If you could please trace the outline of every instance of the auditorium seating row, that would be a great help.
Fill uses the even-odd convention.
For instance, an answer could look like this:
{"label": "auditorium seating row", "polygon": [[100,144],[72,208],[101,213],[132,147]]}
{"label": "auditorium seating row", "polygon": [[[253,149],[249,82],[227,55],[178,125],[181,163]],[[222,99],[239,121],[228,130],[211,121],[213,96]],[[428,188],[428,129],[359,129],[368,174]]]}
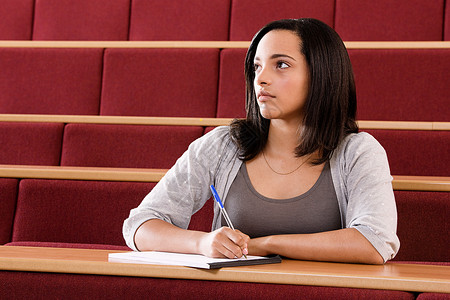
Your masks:
{"label": "auditorium seating row", "polygon": [[450,4],[444,0],[398,0],[394,3],[389,0],[366,1],[354,0],[318,0],[314,1],[302,0],[199,0],[193,1],[179,0],[167,2],[151,0],[3,0],[0,9],[0,40],[7,40],[205,40],[214,41],[239,40],[248,41],[265,24],[276,19],[310,17],[319,19],[336,29],[345,41],[367,40],[376,41],[389,40],[406,41],[434,40],[450,40]]}
{"label": "auditorium seating row", "polygon": [[[128,215],[130,209],[136,207],[154,186],[155,182],[127,182],[37,179],[1,178],[0,183],[0,226],[0,244],[43,246],[60,246],[117,249],[127,249],[121,234],[122,222]],[[450,259],[448,248],[450,240],[447,227],[450,208],[450,192],[407,191],[395,190],[398,213],[398,234],[401,241],[401,248],[394,261],[437,262],[448,263]],[[191,220],[190,228],[203,231],[210,231],[213,202],[211,198],[205,206]]]}
{"label": "auditorium seating row", "polygon": [[[0,113],[103,115],[139,116],[212,117],[228,118],[244,117],[244,84],[243,65],[246,49],[186,48],[143,49],[129,48],[18,48],[0,47]],[[436,49],[348,49],[354,70],[358,97],[358,120],[431,121],[450,121],[450,107],[447,102],[450,89],[450,79],[447,75],[450,68],[450,48]]]}
{"label": "auditorium seating row", "polygon": [[[107,167],[122,168],[149,168],[166,169],[171,167],[192,141],[204,134],[205,130],[202,126],[158,126],[136,125],[80,124],[11,122],[0,122],[0,139],[5,147],[0,147],[0,164],[55,166]],[[375,137],[386,149],[390,163],[391,173],[395,175],[426,176],[450,176],[448,166],[450,162],[448,152],[450,148],[450,130],[402,130],[380,129],[363,129]]]}

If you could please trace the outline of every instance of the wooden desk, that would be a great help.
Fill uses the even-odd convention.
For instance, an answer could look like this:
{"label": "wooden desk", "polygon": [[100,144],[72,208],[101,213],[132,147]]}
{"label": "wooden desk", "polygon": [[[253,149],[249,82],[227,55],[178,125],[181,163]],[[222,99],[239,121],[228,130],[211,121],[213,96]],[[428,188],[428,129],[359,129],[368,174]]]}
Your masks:
{"label": "wooden desk", "polygon": [[415,292],[429,292],[450,293],[450,266],[441,266],[391,263],[384,265],[370,265],[348,264],[285,260],[280,264],[225,268],[213,270],[208,270],[174,266],[167,266],[120,263],[110,263],[107,258],[108,253],[120,251],[29,247],[7,246],[0,246],[0,270],[88,274],[149,277],[207,280],[306,285],[380,289],[397,290]]}

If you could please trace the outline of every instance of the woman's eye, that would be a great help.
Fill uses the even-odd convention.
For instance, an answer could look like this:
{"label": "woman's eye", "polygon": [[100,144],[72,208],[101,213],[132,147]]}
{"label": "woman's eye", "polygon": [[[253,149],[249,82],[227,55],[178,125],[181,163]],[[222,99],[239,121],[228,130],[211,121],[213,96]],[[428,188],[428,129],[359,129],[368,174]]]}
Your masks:
{"label": "woman's eye", "polygon": [[277,63],[277,67],[282,69],[287,68],[290,66],[286,63],[281,61]]}
{"label": "woman's eye", "polygon": [[254,71],[256,71],[260,66],[258,64],[254,64]]}

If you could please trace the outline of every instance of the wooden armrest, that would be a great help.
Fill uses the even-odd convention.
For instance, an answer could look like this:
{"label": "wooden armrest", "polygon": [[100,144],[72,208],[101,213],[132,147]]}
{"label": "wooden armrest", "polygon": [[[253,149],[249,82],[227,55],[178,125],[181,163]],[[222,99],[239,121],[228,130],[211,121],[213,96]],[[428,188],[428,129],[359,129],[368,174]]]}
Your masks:
{"label": "wooden armrest", "polygon": [[[183,117],[150,117],[128,116],[113,116],[79,115],[53,115],[31,114],[0,114],[0,122],[45,122],[68,123],[112,124],[125,125],[156,125],[179,126],[216,126],[229,125],[233,119],[231,118],[205,118]],[[362,120],[357,122],[361,129],[414,130],[450,130],[450,122],[422,122],[400,121],[366,121]]]}
{"label": "wooden armrest", "polygon": [[[250,41],[34,41],[28,40],[24,41],[4,40],[0,42],[0,48],[6,48],[10,47],[19,48],[215,48],[219,49],[234,48],[241,48],[246,49],[250,46]],[[343,42],[348,49],[431,49],[450,48],[450,41],[373,41],[351,42]]]}
{"label": "wooden armrest", "polygon": [[450,177],[424,176],[398,176],[394,175],[393,186],[394,190],[403,190],[426,191],[450,191]]}
{"label": "wooden armrest", "polygon": [[[0,177],[7,178],[25,178],[48,179],[86,180],[105,181],[123,181],[146,182],[158,182],[166,173],[167,169],[124,168],[79,167],[53,166],[10,165],[0,165]],[[394,176],[393,185],[394,190],[429,191],[450,191],[450,177],[411,176]]]}
{"label": "wooden armrest", "polygon": [[111,181],[124,181],[147,182],[157,182],[164,176],[168,169],[120,168],[92,167],[77,167],[55,166],[43,166],[21,165],[0,165],[0,177],[15,178],[53,179],[80,180]]}

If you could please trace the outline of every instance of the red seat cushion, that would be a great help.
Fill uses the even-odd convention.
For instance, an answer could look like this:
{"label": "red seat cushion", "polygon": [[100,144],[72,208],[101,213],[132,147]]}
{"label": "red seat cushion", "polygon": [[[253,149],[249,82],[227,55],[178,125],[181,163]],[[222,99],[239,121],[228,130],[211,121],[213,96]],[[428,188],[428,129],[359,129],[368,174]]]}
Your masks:
{"label": "red seat cushion", "polygon": [[185,1],[134,0],[132,1],[130,30],[130,40],[173,40],[177,41],[181,40],[198,41],[224,41],[228,40],[228,33],[230,9],[230,0],[207,0]]}
{"label": "red seat cushion", "polygon": [[42,165],[59,165],[60,161],[62,142],[63,131],[64,125],[57,123],[18,123],[0,122],[0,140],[4,146],[0,148],[0,164]]}
{"label": "red seat cushion", "polygon": [[394,5],[391,0],[366,1],[354,0],[336,0],[336,11],[335,28],[343,40],[348,41],[385,41],[389,40],[402,41],[419,41],[426,40],[437,41],[442,40],[443,30],[444,0],[437,0],[433,1],[423,0],[397,0]]}
{"label": "red seat cushion", "polygon": [[101,108],[101,115],[187,117],[215,117],[217,97],[219,54],[219,49],[108,49],[105,53],[105,64]]}
{"label": "red seat cushion", "polygon": [[0,245],[7,243],[11,240],[13,223],[16,204],[18,185],[18,179],[12,179],[0,178]]}
{"label": "red seat cushion", "polygon": [[399,261],[425,261],[450,262],[450,254],[447,247],[450,243],[450,237],[448,233],[448,221],[450,218],[450,192],[444,192],[399,191],[395,191],[395,195],[398,213],[398,226],[397,233],[400,240],[400,249],[394,260]]}
{"label": "red seat cushion", "polygon": [[0,48],[0,113],[8,113],[25,114],[29,113],[42,114],[98,114],[101,84],[103,49],[64,49],[58,48],[49,49],[43,48]]}
{"label": "red seat cushion", "polygon": [[30,40],[31,36],[33,17],[33,12],[34,0],[2,0],[0,7],[0,20],[2,20],[0,23],[0,40]]}
{"label": "red seat cushion", "polygon": [[130,209],[136,207],[153,187],[155,183],[117,182],[84,181],[24,179],[20,183],[12,240],[13,242],[24,241],[71,243],[114,245],[125,246],[125,242],[122,236],[122,223],[128,217]]}
{"label": "red seat cushion", "polygon": [[450,171],[448,167],[450,164],[450,157],[447,152],[450,148],[450,131],[419,131],[397,130],[364,130],[373,135],[381,144],[386,150],[389,162],[391,174],[398,175],[433,176],[450,176]]}
{"label": "red seat cushion", "polygon": [[76,124],[68,124],[65,129],[61,163],[61,165],[70,166],[113,167],[144,168],[170,168],[188,147],[191,142],[200,137],[203,133],[203,127],[185,126],[148,126],[114,125]]}
{"label": "red seat cushion", "polygon": [[67,0],[36,0],[33,39],[36,40],[111,40],[128,40],[128,33],[130,9],[130,0],[79,0],[75,1]]}
{"label": "red seat cushion", "polygon": [[268,23],[279,19],[294,18],[302,18],[306,17],[319,19],[332,27],[334,22],[334,1],[326,0],[317,0],[313,1],[303,0],[284,0],[275,2],[268,0],[240,0],[238,1],[232,1],[231,17],[230,22],[230,40],[239,41],[247,41],[251,40],[258,30]]}
{"label": "red seat cushion", "polygon": [[357,116],[359,120],[383,120],[406,121],[450,121],[450,106],[448,102],[450,82],[448,71],[450,67],[450,49],[396,49],[358,50],[354,49],[349,52],[355,76],[358,106]]}

